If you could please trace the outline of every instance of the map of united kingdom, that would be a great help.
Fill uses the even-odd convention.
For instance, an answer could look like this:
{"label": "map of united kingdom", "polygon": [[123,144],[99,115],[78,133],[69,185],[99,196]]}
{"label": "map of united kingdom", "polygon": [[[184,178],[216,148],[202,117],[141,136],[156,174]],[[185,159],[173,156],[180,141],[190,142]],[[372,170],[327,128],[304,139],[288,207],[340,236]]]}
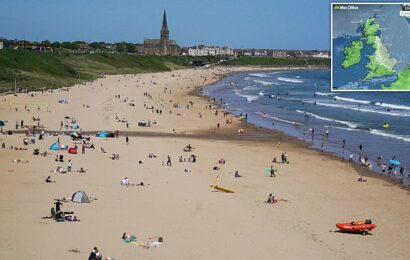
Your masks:
{"label": "map of united kingdom", "polygon": [[371,3],[362,4],[352,3],[332,3],[332,90],[337,91],[368,91],[410,91],[410,4],[401,4],[393,3],[389,4]]}

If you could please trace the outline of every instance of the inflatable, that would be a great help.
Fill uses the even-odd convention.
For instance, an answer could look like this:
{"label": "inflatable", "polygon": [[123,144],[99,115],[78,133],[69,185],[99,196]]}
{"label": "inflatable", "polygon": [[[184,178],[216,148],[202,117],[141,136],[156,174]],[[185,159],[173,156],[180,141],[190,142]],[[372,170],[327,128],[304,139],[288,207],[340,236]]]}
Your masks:
{"label": "inflatable", "polygon": [[376,225],[372,223],[373,222],[369,219],[370,220],[360,221],[354,221],[347,223],[336,223],[336,227],[340,229],[340,230],[344,232],[356,233],[367,234],[369,230],[370,231],[376,228]]}
{"label": "inflatable", "polygon": [[68,149],[68,153],[71,154],[77,154],[77,149],[76,149],[73,147],[72,147]]}
{"label": "inflatable", "polygon": [[387,123],[384,123],[383,126],[383,128],[389,128],[391,126]]}

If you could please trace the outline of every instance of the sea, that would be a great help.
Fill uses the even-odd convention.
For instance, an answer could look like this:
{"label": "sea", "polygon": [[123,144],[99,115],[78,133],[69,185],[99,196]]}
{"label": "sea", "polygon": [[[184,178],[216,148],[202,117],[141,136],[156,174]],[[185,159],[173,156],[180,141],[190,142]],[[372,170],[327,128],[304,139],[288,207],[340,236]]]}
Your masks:
{"label": "sea", "polygon": [[270,72],[240,73],[228,75],[219,81],[202,89],[202,94],[208,96],[225,105],[232,114],[246,116],[248,123],[261,127],[278,130],[284,133],[309,143],[311,147],[332,153],[347,160],[352,152],[354,162],[359,163],[361,158],[367,158],[372,165],[373,173],[382,174],[382,164],[389,165],[389,161],[393,159],[399,161],[404,169],[404,177],[399,174],[393,174],[383,173],[393,178],[402,179],[403,185],[410,185],[410,92],[330,92],[330,70],[322,70],[289,70]]}

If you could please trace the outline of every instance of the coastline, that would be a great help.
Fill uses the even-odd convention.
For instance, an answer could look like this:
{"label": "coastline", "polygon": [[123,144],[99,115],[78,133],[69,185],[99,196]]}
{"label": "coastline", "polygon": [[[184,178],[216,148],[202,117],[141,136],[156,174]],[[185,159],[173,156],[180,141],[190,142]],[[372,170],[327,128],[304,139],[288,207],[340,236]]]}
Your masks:
{"label": "coastline", "polygon": [[[0,149],[0,182],[5,185],[0,192],[0,210],[5,213],[0,216],[0,258],[23,258],[29,256],[40,259],[54,259],[58,255],[61,259],[86,258],[89,249],[97,245],[104,255],[111,255],[118,259],[137,257],[156,259],[223,259],[230,257],[249,259],[257,252],[260,259],[278,258],[339,259],[385,258],[393,255],[400,259],[406,259],[410,254],[406,246],[409,242],[406,230],[410,225],[403,216],[410,214],[407,201],[402,199],[409,192],[389,185],[374,176],[365,184],[356,182],[357,175],[367,174],[364,168],[343,162],[329,154],[310,149],[306,143],[274,130],[260,128],[246,123],[231,115],[226,117],[233,120],[232,124],[216,129],[216,122],[223,122],[225,118],[205,108],[209,103],[206,97],[192,93],[210,82],[219,80],[228,70],[215,68],[209,70],[188,70],[142,75],[111,76],[84,86],[33,97],[6,97],[19,100],[27,98],[30,102],[47,100],[52,112],[22,111],[16,112],[5,109],[7,102],[0,102],[0,116],[7,118],[10,124],[22,118],[28,122],[31,117],[39,115],[49,131],[58,132],[59,123],[66,115],[76,118],[85,133],[89,133],[96,150],[88,149],[85,154],[71,155],[64,151],[52,152],[53,156],[41,157],[32,155],[32,149],[37,147],[44,152],[58,137],[50,136],[29,146],[27,151]],[[40,218],[48,214],[53,198],[70,195],[78,189],[84,189],[88,195],[99,199],[87,205],[65,204],[65,209],[74,211],[81,220],[77,223],[57,223]],[[370,217],[379,225],[372,236],[351,236],[335,232],[335,222]],[[121,242],[120,235],[124,232],[132,232],[141,241],[153,236],[163,236],[165,242],[159,248],[147,250]],[[75,170],[85,166],[86,174],[62,174],[50,173],[59,163],[54,162],[54,154],[61,154],[73,160]],[[272,157],[284,152],[289,154],[290,164],[272,164],[278,170],[277,178],[270,178],[262,171],[271,165]],[[216,175],[220,175],[222,184],[236,191],[232,194],[213,192],[209,187],[215,180]],[[199,159],[196,163],[178,162],[178,157],[191,155],[181,150],[190,143]],[[146,187],[120,187],[119,182],[125,175],[135,182],[145,181]],[[7,145],[22,146],[22,134],[0,137]],[[101,130],[120,131],[120,138],[97,138],[92,134]],[[150,128],[140,128],[135,124],[142,119],[158,120],[158,125]],[[270,192],[282,200],[277,206],[263,203]],[[130,128],[114,119],[117,112],[131,122]],[[159,107],[163,100],[164,107],[162,115],[142,105]],[[41,183],[48,173],[57,182],[52,184]],[[161,166],[161,161],[165,161],[171,154],[173,167]],[[67,135],[59,135],[63,144],[74,145]],[[119,153],[121,158],[118,162],[108,158],[111,153]],[[68,98],[69,104],[60,104],[56,101],[64,96]],[[13,159],[30,160],[27,164],[11,162]],[[234,178],[232,173],[239,170],[243,178]],[[29,245],[22,245],[21,236],[31,241]],[[237,136],[237,128],[244,128],[244,136]],[[190,100],[195,104],[189,110],[184,107]],[[125,144],[124,135],[130,136],[130,145]],[[218,164],[221,158],[226,159],[226,164]],[[156,154],[157,158],[146,157],[150,153]],[[107,154],[100,152],[100,148],[106,148]],[[123,97],[129,97],[126,102],[122,102]],[[153,99],[145,96],[148,91]],[[63,235],[64,243],[58,242]],[[120,93],[122,98],[113,98]],[[212,170],[217,165],[221,170]],[[132,99],[135,106],[129,106]]]}

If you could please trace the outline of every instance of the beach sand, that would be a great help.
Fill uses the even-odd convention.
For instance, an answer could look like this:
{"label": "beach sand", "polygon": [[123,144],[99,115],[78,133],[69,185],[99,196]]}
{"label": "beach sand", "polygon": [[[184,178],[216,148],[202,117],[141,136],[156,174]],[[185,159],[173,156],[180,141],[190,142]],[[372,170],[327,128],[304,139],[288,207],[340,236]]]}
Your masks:
{"label": "beach sand", "polygon": [[[32,155],[34,147],[44,151],[59,137],[49,136],[23,147],[23,134],[0,135],[0,142],[9,146],[29,148],[23,151],[0,148],[0,259],[86,259],[93,247],[97,246],[104,256],[111,256],[117,259],[322,259],[410,259],[409,214],[408,190],[380,178],[367,177],[368,183],[357,182],[361,169],[324,153],[310,149],[305,145],[280,133],[252,128],[231,115],[226,118],[205,107],[210,103],[206,98],[191,95],[194,90],[219,79],[226,73],[261,69],[245,67],[238,68],[189,69],[163,73],[109,76],[84,85],[73,86],[69,91],[56,90],[52,93],[37,93],[32,97],[25,94],[1,96],[0,107],[0,119],[9,121],[4,130],[15,128],[16,121],[24,120],[24,125],[37,125],[31,118],[39,116],[46,131],[59,131],[65,116],[75,118],[83,132],[119,130],[119,138],[90,138],[96,149],[86,149],[86,153],[72,155],[64,151],[48,151],[52,154],[45,157]],[[55,198],[69,197],[78,190],[83,190],[96,200],[86,204],[64,203],[63,210],[75,212],[80,222],[58,222],[41,218],[49,215]],[[352,221],[370,218],[379,226],[367,236],[336,232],[335,223]],[[145,249],[139,245],[123,243],[121,237],[124,232],[135,235],[138,241],[146,242],[151,237],[164,237],[164,242],[157,248]],[[287,152],[290,164],[273,163],[278,170],[276,178],[271,178],[264,170],[269,167],[274,156],[279,159],[282,152]],[[49,173],[59,166],[67,167],[68,159],[72,159],[74,172],[83,166],[87,173]],[[209,186],[215,183],[216,175],[220,175],[220,185],[232,189],[235,193],[216,192]],[[144,186],[121,186],[120,181],[126,176],[134,183],[144,182]],[[187,158],[193,154],[197,155],[197,162],[177,162],[180,156]],[[73,146],[73,142],[67,135],[59,135],[60,143]],[[264,203],[271,192],[281,201],[275,204]],[[140,120],[157,121],[150,127],[137,127]],[[15,104],[33,104],[28,113],[22,105],[15,112]],[[63,154],[66,160],[62,163],[53,161],[56,154]],[[129,121],[129,126],[116,120],[116,115]],[[43,183],[48,174],[57,183]],[[121,155],[119,161],[108,158],[114,153]],[[172,166],[164,166],[169,154],[172,160]],[[182,151],[189,144],[195,148],[191,152]],[[244,136],[237,136],[238,128],[244,128]],[[193,108],[186,109],[185,104],[193,101]],[[35,107],[46,102],[49,109]],[[162,114],[152,112],[151,106],[158,110],[162,109]],[[233,178],[236,169],[243,178]],[[67,97],[67,105],[57,102]],[[225,119],[232,119],[233,123],[226,126]],[[148,153],[154,153],[157,158],[148,158]],[[217,163],[222,157],[227,164]],[[125,135],[129,135],[129,145],[125,141]],[[17,159],[24,161],[19,163],[11,162]],[[147,91],[153,99],[144,95]],[[103,147],[107,153],[99,151]]]}

